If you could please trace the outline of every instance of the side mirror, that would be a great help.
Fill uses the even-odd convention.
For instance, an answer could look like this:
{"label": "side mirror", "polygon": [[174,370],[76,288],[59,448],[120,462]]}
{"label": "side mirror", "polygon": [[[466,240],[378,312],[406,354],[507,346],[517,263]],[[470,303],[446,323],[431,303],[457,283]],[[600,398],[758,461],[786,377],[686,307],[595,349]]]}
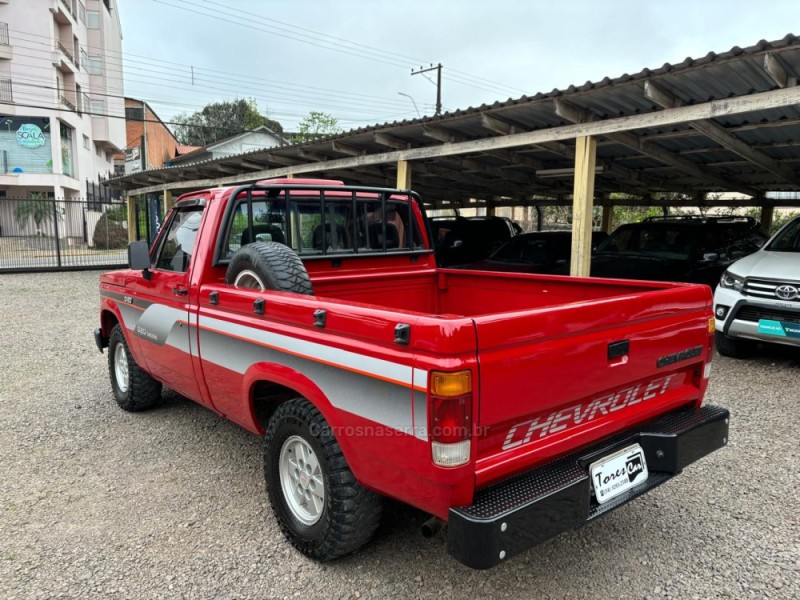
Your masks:
{"label": "side mirror", "polygon": [[702,260],[705,262],[715,262],[719,260],[721,256],[717,253],[713,252],[708,252],[703,254]]}
{"label": "side mirror", "polygon": [[146,241],[135,241],[128,244],[128,263],[130,268],[134,270],[142,270],[146,279],[149,279],[151,264],[148,245]]}

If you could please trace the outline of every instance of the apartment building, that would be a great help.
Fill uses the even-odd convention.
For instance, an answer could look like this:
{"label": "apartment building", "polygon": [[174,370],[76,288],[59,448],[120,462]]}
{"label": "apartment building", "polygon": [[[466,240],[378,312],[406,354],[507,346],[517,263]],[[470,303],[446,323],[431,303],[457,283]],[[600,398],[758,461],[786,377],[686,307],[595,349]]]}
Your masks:
{"label": "apartment building", "polygon": [[[25,197],[68,199],[86,198],[88,183],[113,171],[113,158],[126,144],[121,44],[122,36],[116,0],[0,0],[0,198]],[[0,206],[0,227],[5,219]],[[63,214],[68,227],[71,215]]]}
{"label": "apartment building", "polygon": [[167,165],[176,155],[180,145],[172,132],[147,102],[132,98],[125,98],[125,105],[127,144],[124,154],[120,154],[115,157],[115,175],[123,175],[150,169],[160,169]]}

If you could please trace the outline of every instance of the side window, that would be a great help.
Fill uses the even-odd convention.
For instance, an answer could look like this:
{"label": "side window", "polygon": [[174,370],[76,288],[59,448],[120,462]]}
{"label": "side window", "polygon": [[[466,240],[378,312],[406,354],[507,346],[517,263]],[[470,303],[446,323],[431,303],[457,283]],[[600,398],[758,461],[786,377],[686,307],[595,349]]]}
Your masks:
{"label": "side window", "polygon": [[173,212],[169,228],[161,245],[156,263],[156,269],[177,272],[187,272],[189,264],[189,260],[194,250],[197,234],[202,217],[202,207],[193,207]]}
{"label": "side window", "polygon": [[700,237],[698,252],[698,258],[702,259],[705,254],[714,253],[722,256],[726,254],[724,244],[719,230],[714,227],[709,227],[703,231]]}

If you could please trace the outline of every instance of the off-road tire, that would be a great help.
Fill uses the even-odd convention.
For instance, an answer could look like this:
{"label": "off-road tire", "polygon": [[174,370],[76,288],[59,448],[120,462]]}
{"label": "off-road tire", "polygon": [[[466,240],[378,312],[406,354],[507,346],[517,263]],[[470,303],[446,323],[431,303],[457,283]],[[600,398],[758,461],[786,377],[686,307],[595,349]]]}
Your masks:
{"label": "off-road tire", "polygon": [[[115,400],[122,409],[131,412],[138,412],[151,408],[160,402],[161,398],[162,384],[151,377],[137,365],[126,341],[122,327],[118,324],[113,327],[109,338],[108,357],[109,375]],[[128,371],[128,382],[127,389],[123,390],[118,382],[115,367],[117,346],[121,346],[125,353]]]}
{"label": "off-road tire", "polygon": [[723,332],[715,332],[715,341],[716,347],[719,353],[724,356],[740,359],[751,358],[756,354],[758,342],[753,340],[728,337]]}
{"label": "off-road tire", "polygon": [[[281,404],[271,418],[266,432],[263,455],[263,461],[269,501],[281,531],[294,547],[311,558],[320,561],[328,561],[353,552],[369,541],[379,524],[382,506],[380,496],[359,485],[347,463],[340,447],[324,417],[310,402],[303,398],[297,398]],[[324,504],[318,521],[312,525],[306,525],[296,517],[289,506],[281,484],[279,466],[281,451],[285,442],[295,435],[311,446],[318,459],[324,482]]]}
{"label": "off-road tire", "polygon": [[283,244],[276,242],[255,242],[241,247],[231,258],[226,274],[226,283],[233,285],[241,272],[248,271],[256,274],[263,283],[265,289],[290,292],[307,295],[313,295],[311,282],[305,267],[300,259],[292,249]]}

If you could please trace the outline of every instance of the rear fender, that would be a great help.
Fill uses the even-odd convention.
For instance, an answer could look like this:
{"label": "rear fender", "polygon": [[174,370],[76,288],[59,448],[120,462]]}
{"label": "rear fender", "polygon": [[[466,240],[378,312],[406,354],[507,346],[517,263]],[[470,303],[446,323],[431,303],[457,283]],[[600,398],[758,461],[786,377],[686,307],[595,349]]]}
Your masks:
{"label": "rear fender", "polygon": [[[283,365],[262,362],[254,364],[245,372],[242,387],[242,397],[247,399],[248,408],[245,414],[248,421],[241,424],[253,432],[263,435],[264,431],[257,418],[255,408],[254,390],[257,383],[262,382],[275,383],[293,390],[313,404],[320,411],[327,422],[335,432],[340,425],[336,410],[322,391],[311,379],[299,372]],[[346,456],[348,455],[347,441],[336,437]]]}

